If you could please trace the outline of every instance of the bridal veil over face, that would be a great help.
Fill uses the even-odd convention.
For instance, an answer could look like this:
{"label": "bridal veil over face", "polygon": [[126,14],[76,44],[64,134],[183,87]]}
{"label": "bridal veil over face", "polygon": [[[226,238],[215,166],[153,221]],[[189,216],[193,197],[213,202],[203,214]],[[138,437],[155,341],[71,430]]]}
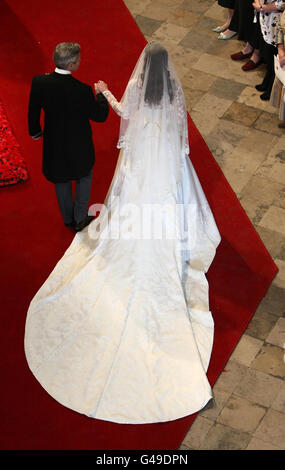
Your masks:
{"label": "bridal veil over face", "polygon": [[[121,423],[149,423],[173,420],[201,410],[212,396],[211,388],[206,375],[212,349],[214,325],[209,307],[208,284],[205,274],[214,258],[220,237],[213,215],[189,157],[186,107],[182,89],[167,51],[159,43],[149,43],[141,54],[120,103],[112,96],[108,98],[121,118],[120,134],[118,144],[120,151],[115,172],[104,203],[105,209],[87,228],[77,234],[67,250],[32,300],[28,310],[25,335],[25,352],[30,369],[47,392],[60,403],[89,417]],[[159,205],[164,208],[160,214],[164,226],[173,224],[173,229],[185,218],[186,228],[183,237],[144,237],[138,229],[134,236],[128,236],[128,224],[122,223],[119,237],[110,236],[109,223],[115,220],[123,221],[127,214],[123,209],[131,204],[139,209],[134,225],[145,229],[145,219],[140,217],[146,204],[152,207]],[[177,206],[182,207],[175,218],[169,218],[169,211]],[[193,208],[186,218],[187,207]]]}

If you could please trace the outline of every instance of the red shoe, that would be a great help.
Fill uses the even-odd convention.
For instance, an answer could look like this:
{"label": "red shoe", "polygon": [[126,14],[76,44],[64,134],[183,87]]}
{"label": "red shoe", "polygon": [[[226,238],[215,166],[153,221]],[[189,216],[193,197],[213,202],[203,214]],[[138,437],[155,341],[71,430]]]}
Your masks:
{"label": "red shoe", "polygon": [[252,53],[252,52],[245,54],[241,51],[237,53],[231,55],[231,59],[233,60],[237,60],[237,61],[245,59],[251,57]]}
{"label": "red shoe", "polygon": [[261,58],[259,61],[255,63],[254,61],[250,60],[245,63],[242,67],[243,72],[244,71],[248,71],[253,70],[263,63],[263,61]]}

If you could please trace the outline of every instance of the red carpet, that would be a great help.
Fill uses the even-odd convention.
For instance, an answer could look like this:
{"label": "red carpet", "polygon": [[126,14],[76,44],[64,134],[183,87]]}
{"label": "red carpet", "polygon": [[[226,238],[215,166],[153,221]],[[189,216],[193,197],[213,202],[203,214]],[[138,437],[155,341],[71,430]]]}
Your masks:
{"label": "red carpet", "polygon": [[[49,449],[146,450],[177,449],[195,417],[191,416],[169,423],[142,425],[122,425],[90,419],[61,406],[44,391],[30,372],[25,360],[23,345],[26,314],[30,301],[71,242],[73,235],[64,227],[57,206],[53,185],[47,182],[41,174],[41,142],[32,140],[27,133],[27,106],[30,83],[33,75],[53,71],[51,57],[54,46],[61,41],[78,41],[82,47],[82,62],[76,77],[90,84],[99,79],[106,81],[116,96],[120,98],[145,41],[121,0],[88,1],[68,0],[10,0],[1,2],[0,9],[1,24],[0,35],[0,78],[1,94],[12,126],[30,170],[30,178],[26,183],[1,188],[1,372],[1,449]],[[215,321],[215,341],[208,375],[212,386],[223,369],[230,355],[277,271],[276,267],[194,125],[189,118],[189,129],[191,145],[191,158],[212,208],[222,237],[222,241],[208,275],[210,283],[210,302]],[[116,145],[119,126],[119,118],[111,111],[107,123],[93,125],[95,146],[97,156],[91,203],[103,202],[114,171],[118,152]]]}

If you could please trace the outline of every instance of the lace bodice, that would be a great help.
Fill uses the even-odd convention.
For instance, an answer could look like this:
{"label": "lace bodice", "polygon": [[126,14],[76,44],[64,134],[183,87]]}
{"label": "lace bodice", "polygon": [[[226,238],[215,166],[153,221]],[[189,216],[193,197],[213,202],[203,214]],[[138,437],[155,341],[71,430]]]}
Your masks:
{"label": "lace bodice", "polygon": [[282,11],[285,11],[285,0],[268,0],[267,3],[268,4],[275,2],[276,10],[269,12],[260,12],[260,23],[261,29],[265,42],[274,46],[278,45],[278,32]]}

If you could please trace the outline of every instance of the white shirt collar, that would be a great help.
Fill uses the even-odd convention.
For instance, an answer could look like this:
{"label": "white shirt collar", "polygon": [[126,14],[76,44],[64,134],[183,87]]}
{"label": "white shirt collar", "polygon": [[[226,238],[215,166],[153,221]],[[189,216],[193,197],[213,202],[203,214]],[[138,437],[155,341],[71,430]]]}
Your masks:
{"label": "white shirt collar", "polygon": [[71,74],[71,72],[67,70],[61,69],[56,67],[55,70],[56,73],[63,74]]}

